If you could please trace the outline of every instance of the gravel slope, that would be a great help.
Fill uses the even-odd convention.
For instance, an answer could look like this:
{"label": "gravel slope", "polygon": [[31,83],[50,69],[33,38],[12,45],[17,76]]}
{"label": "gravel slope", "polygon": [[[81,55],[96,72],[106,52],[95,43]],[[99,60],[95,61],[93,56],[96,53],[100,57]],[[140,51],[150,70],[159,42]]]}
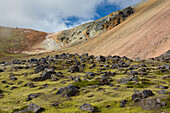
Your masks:
{"label": "gravel slope", "polygon": [[164,53],[168,50],[170,49],[170,6],[170,1],[168,0],[151,0],[145,4],[135,8],[135,13],[124,22],[118,26],[107,32],[95,38],[84,43],[78,45],[68,50],[74,53],[75,52],[82,53],[87,52],[91,54],[98,55],[115,55],[126,56],[132,58],[134,58],[139,57],[143,59],[158,56]]}

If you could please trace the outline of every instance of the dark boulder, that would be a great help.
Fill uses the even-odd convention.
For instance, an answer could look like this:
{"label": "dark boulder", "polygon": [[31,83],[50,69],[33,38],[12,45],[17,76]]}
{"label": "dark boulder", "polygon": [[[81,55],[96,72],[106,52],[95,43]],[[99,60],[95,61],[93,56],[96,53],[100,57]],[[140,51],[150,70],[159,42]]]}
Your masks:
{"label": "dark boulder", "polygon": [[78,72],[80,71],[79,67],[77,65],[73,65],[69,68],[69,72],[73,73]]}
{"label": "dark boulder", "polygon": [[152,91],[150,90],[144,90],[142,91],[136,92],[132,95],[132,99],[134,102],[138,102],[142,100],[143,99],[148,98],[146,97],[153,96],[154,95]]}
{"label": "dark boulder", "polygon": [[52,106],[59,106],[59,103],[57,102],[52,102]]}
{"label": "dark boulder", "polygon": [[82,81],[79,77],[75,77],[74,80],[74,82],[78,82]]}
{"label": "dark boulder", "polygon": [[35,88],[33,87],[35,87],[34,83],[30,82],[26,84],[25,83],[25,87]]}
{"label": "dark boulder", "polygon": [[80,56],[84,57],[88,57],[88,53],[85,53]]}
{"label": "dark boulder", "polygon": [[129,65],[124,62],[120,62],[119,64],[118,62],[119,67],[129,67]]}
{"label": "dark boulder", "polygon": [[44,81],[45,80],[51,78],[51,74],[48,72],[42,72],[42,74],[40,75]]}
{"label": "dark boulder", "polygon": [[4,70],[0,69],[0,72],[4,72]]}
{"label": "dark boulder", "polygon": [[158,108],[164,107],[168,104],[165,102],[160,102],[159,100],[155,99],[147,99],[146,101],[144,100],[142,101],[142,105],[145,110],[160,109]]}
{"label": "dark boulder", "polygon": [[2,89],[1,91],[0,89],[0,93],[3,93]]}
{"label": "dark boulder", "polygon": [[132,75],[138,75],[138,72],[136,71],[131,71],[127,74]]}
{"label": "dark boulder", "polygon": [[28,101],[29,101],[40,96],[42,94],[38,93],[33,93],[35,94],[29,94],[27,100]]}
{"label": "dark boulder", "polygon": [[45,70],[46,67],[43,65],[39,65],[34,69],[35,73],[38,73],[44,70]]}
{"label": "dark boulder", "polygon": [[80,66],[79,64],[79,68],[82,70],[84,70],[84,69],[86,65],[85,64],[81,64]]}
{"label": "dark boulder", "polygon": [[32,58],[31,59],[27,61],[30,63],[37,63],[38,61],[38,59]]}
{"label": "dark boulder", "polygon": [[13,80],[17,80],[17,78],[15,76],[11,75],[8,77]]}
{"label": "dark boulder", "polygon": [[74,77],[70,76],[68,76],[69,80],[74,80]]}
{"label": "dark boulder", "polygon": [[15,64],[21,64],[21,60],[13,60],[12,63]]}
{"label": "dark boulder", "polygon": [[109,68],[110,66],[105,64],[104,66],[105,68]]}
{"label": "dark boulder", "polygon": [[10,90],[13,90],[18,88],[19,87],[13,86],[12,86]]}
{"label": "dark boulder", "polygon": [[22,66],[15,66],[14,69],[24,69],[26,67]]}
{"label": "dark boulder", "polygon": [[8,81],[5,80],[1,81],[3,84],[6,84],[7,82]]}
{"label": "dark boulder", "polygon": [[125,84],[131,81],[138,82],[138,78],[139,80],[138,76],[129,76],[131,77],[128,76],[123,78],[122,78],[119,80],[117,80],[118,83]]}
{"label": "dark boulder", "polygon": [[111,67],[111,69],[114,69],[119,67],[119,65],[117,64],[113,64]]}
{"label": "dark boulder", "polygon": [[162,77],[162,79],[170,79],[170,75],[165,75],[167,76]]}
{"label": "dark boulder", "polygon": [[86,61],[86,59],[80,59],[81,64],[82,63],[85,63]]}
{"label": "dark boulder", "polygon": [[58,95],[59,93],[61,96],[66,95],[67,97],[71,96],[75,96],[76,94],[77,92],[78,94],[78,87],[73,85],[67,85],[69,86],[59,88],[56,94]]}
{"label": "dark boulder", "polygon": [[119,102],[121,103],[120,107],[125,107],[126,103],[127,105],[127,100],[123,100]]}
{"label": "dark boulder", "polygon": [[94,106],[93,106],[90,104],[84,103],[86,104],[84,104],[79,107],[81,111],[82,110],[90,112],[93,112],[95,110]]}
{"label": "dark boulder", "polygon": [[138,56],[137,58],[134,59],[140,61],[141,60]]}
{"label": "dark boulder", "polygon": [[86,72],[87,76],[90,77],[94,77],[96,74],[97,73],[91,72]]}
{"label": "dark boulder", "polygon": [[109,81],[107,77],[103,75],[102,75],[99,82],[100,85],[109,85]]}
{"label": "dark boulder", "polygon": [[38,63],[41,64],[48,64],[48,63],[46,58],[42,58],[40,59],[39,59]]}
{"label": "dark boulder", "polygon": [[96,65],[97,64],[93,64],[88,68],[90,69],[94,68]]}
{"label": "dark boulder", "polygon": [[49,79],[50,79],[52,74],[56,74],[56,73],[53,69],[45,68],[41,75],[39,76],[41,77],[37,77],[31,80],[35,81],[43,81]]}
{"label": "dark boulder", "polygon": [[59,55],[55,55],[54,58],[57,59],[59,58]]}
{"label": "dark boulder", "polygon": [[40,106],[33,103],[32,103],[28,105],[26,109],[16,112],[13,113],[24,113],[31,112],[36,113],[40,113],[45,110],[44,108],[40,107]]}
{"label": "dark boulder", "polygon": [[95,59],[100,62],[105,62],[106,61],[105,57],[100,55],[101,56],[99,56]]}

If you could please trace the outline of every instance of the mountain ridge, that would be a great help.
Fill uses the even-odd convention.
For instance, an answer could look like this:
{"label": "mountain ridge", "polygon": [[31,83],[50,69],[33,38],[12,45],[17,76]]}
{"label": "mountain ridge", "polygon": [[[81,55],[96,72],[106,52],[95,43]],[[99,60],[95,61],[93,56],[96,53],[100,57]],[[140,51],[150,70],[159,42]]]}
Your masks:
{"label": "mountain ridge", "polygon": [[[143,0],[143,1],[133,6],[128,7],[118,11],[116,11],[102,18],[95,21],[83,24],[72,29],[57,32],[53,33],[48,33],[36,31],[39,34],[43,34],[43,36],[39,38],[38,35],[33,38],[29,41],[32,43],[31,41],[35,40],[35,44],[29,45],[27,42],[26,47],[22,47],[17,50],[5,53],[6,51],[1,52],[1,57],[12,56],[11,54],[22,54],[29,55],[44,54],[52,52],[58,52],[81,53],[79,54],[85,53],[89,53],[97,56],[100,55],[115,55],[126,56],[133,59],[137,57],[144,59],[155,57],[160,55],[164,53],[170,49],[169,28],[169,11],[170,9],[167,7],[170,3],[168,0]],[[5,49],[9,51],[10,49],[4,47],[0,47],[3,51]],[[33,33],[30,32],[29,35],[34,37]],[[28,39],[21,35],[22,39]],[[22,48],[24,50],[18,50]]]}

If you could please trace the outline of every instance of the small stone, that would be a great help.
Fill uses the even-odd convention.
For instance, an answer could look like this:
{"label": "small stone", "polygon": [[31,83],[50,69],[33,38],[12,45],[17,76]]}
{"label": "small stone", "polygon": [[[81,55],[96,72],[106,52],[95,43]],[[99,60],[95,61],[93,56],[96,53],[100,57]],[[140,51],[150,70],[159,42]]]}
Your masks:
{"label": "small stone", "polygon": [[81,111],[82,110],[90,112],[93,112],[95,110],[94,106],[93,106],[90,104],[84,103],[86,104],[84,104],[79,107]]}
{"label": "small stone", "polygon": [[122,100],[121,103],[120,107],[125,107],[125,106],[127,102],[127,100]]}
{"label": "small stone", "polygon": [[90,95],[86,96],[88,97],[93,97],[95,95],[92,94]]}

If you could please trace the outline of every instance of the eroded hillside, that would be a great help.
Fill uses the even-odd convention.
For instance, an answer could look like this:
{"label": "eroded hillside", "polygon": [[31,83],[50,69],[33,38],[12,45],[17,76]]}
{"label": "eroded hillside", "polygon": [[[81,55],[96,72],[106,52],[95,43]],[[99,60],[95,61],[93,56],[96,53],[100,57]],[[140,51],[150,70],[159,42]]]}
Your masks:
{"label": "eroded hillside", "polygon": [[29,29],[14,28],[4,27],[0,27],[0,57],[16,56],[22,56],[21,54],[25,51],[33,51],[34,49],[41,50],[42,48],[38,47],[36,48],[32,48],[36,45],[40,45],[38,44],[42,42],[46,39],[47,33],[33,30]]}
{"label": "eroded hillside", "polygon": [[135,13],[131,16],[125,21],[121,24],[102,34],[98,36],[91,40],[85,42],[85,43],[77,45],[71,49],[69,48],[68,52],[74,52],[82,53],[87,52],[91,54],[98,55],[114,55],[127,56],[131,58],[134,58],[139,57],[144,59],[158,56],[170,49],[170,6],[170,1],[168,0],[151,0],[149,1],[143,5],[136,5],[139,7],[135,7],[134,10]]}

